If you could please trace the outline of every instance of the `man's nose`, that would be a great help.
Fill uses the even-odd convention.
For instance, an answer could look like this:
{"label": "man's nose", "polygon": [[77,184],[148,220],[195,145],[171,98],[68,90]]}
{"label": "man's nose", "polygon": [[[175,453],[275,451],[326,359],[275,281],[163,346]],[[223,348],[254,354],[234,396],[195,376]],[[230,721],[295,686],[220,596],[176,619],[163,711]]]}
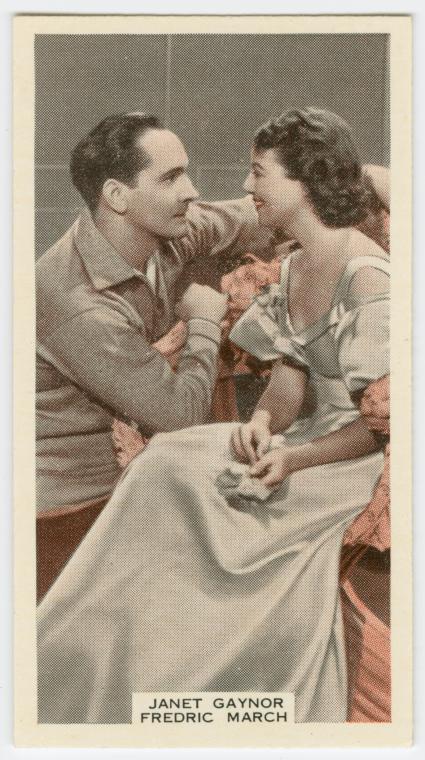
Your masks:
{"label": "man's nose", "polygon": [[254,188],[253,179],[251,173],[249,173],[243,185],[243,189],[248,193],[253,193]]}
{"label": "man's nose", "polygon": [[182,188],[181,192],[182,196],[182,200],[187,201],[193,201],[199,198],[199,194],[193,185],[191,180],[189,176],[185,177],[185,182]]}

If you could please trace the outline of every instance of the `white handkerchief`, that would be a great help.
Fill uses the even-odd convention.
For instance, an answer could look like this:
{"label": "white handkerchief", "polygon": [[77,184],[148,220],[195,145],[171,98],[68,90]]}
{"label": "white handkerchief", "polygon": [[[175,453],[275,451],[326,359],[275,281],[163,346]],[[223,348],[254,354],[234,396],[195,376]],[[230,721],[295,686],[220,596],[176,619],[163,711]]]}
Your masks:
{"label": "white handkerchief", "polygon": [[[249,501],[265,502],[280,484],[272,488],[265,486],[260,479],[250,476],[249,471],[251,465],[233,461],[222,471],[215,482],[219,491],[229,502],[233,506],[240,508],[244,504],[238,500],[245,499]],[[269,450],[278,448],[284,444],[285,440],[285,436],[281,434],[272,436]]]}

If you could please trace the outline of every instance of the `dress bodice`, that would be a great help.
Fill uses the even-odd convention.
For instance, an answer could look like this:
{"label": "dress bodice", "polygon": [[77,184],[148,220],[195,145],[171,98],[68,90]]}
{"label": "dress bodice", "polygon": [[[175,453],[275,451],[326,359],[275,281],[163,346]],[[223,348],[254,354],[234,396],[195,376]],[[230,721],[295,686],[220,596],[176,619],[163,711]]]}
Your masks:
{"label": "dress bodice", "polygon": [[364,299],[353,298],[350,293],[350,284],[356,272],[365,267],[372,267],[389,275],[389,259],[375,256],[359,256],[350,260],[338,281],[330,309],[313,324],[298,332],[292,326],[288,309],[288,279],[290,256],[282,262],[280,283],[270,285],[260,293],[232,329],[230,340],[263,361],[286,357],[309,372],[312,384],[317,388],[319,402],[330,395],[338,397],[338,403],[346,408],[352,406],[350,394],[363,389],[372,381],[389,373],[389,291]]}

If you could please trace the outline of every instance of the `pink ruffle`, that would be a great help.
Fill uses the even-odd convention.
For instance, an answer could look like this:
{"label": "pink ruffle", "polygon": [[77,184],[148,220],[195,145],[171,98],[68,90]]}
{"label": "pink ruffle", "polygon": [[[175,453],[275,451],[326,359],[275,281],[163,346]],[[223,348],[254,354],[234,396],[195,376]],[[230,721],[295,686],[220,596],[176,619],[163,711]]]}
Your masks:
{"label": "pink ruffle", "polygon": [[[345,533],[344,543],[351,545],[360,544],[367,545],[382,551],[390,548],[391,537],[390,518],[390,444],[385,445],[383,472],[376,488],[373,498],[369,504],[360,514]],[[388,436],[390,432],[390,390],[389,375],[370,384],[363,394],[360,409],[370,430]]]}

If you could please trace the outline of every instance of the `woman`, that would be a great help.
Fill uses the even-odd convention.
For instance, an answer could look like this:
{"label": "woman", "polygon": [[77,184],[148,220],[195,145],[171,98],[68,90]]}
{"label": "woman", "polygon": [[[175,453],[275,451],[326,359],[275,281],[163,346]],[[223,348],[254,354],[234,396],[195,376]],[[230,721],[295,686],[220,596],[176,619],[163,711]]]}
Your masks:
{"label": "woman", "polygon": [[329,112],[308,109],[288,112],[259,129],[254,140],[251,170],[244,188],[253,196],[261,224],[281,228],[301,245],[282,265],[281,282],[260,295],[233,329],[231,339],[259,358],[274,361],[271,381],[248,425],[217,424],[156,436],[125,472],[111,500],[39,608],[39,722],[130,722],[132,691],[282,691],[294,692],[296,721],[344,721],[346,717],[346,674],[338,582],[340,547],[345,528],[369,501],[382,468],[382,452],[360,417],[355,401],[370,381],[388,374],[388,264],[384,251],[354,228],[368,212],[373,196],[344,121]]}

